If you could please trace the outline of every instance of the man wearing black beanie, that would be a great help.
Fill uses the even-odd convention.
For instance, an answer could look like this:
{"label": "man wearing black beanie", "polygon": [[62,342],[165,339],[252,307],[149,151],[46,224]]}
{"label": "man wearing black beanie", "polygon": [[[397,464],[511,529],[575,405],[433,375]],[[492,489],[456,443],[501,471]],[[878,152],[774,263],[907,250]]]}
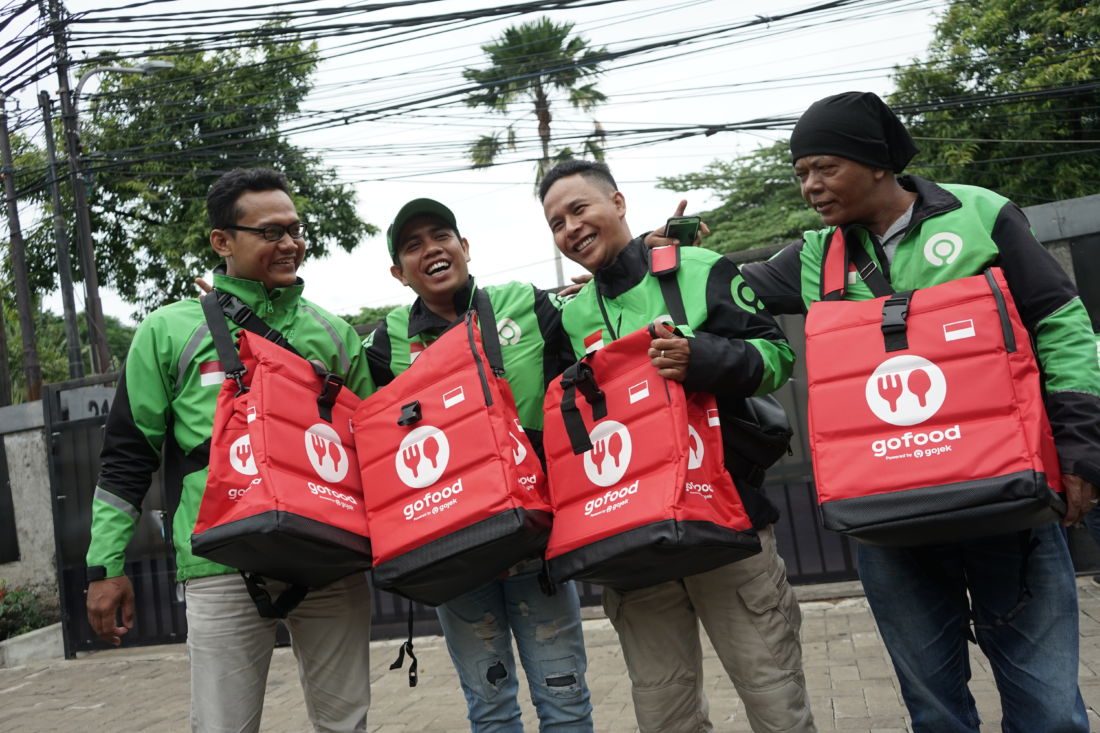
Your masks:
{"label": "man wearing black beanie", "polygon": [[[1035,238],[1021,209],[1000,195],[979,187],[935,183],[913,175],[899,175],[918,150],[906,128],[875,94],[851,92],[815,101],[797,123],[790,141],[793,166],[804,198],[820,215],[826,228],[808,233],[767,262],[741,267],[747,282],[773,313],[802,313],[822,297],[822,271],[826,249],[839,227],[854,260],[869,260],[849,272],[842,300],[872,300],[872,281],[882,281],[897,294],[981,274],[987,267],[1000,267],[1034,345],[1042,373],[1045,409],[1054,433],[1067,509],[1062,524],[1074,524],[1100,497],[1100,380],[1088,316],[1066,274]],[[967,638],[975,638],[991,665],[1001,699],[1004,731],[1087,732],[1089,723],[1078,687],[1078,613],[1073,569],[1063,529],[1052,521],[1030,529],[945,543],[933,535],[917,547],[858,545],[858,568],[869,603],[896,670],[915,733],[978,733],[980,720],[968,685],[970,674]],[[889,470],[905,470],[896,461]]]}

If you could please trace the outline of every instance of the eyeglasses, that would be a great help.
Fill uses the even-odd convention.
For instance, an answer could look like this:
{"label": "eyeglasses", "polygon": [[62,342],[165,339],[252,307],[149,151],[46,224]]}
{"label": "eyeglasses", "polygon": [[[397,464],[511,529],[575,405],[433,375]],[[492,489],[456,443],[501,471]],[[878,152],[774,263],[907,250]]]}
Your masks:
{"label": "eyeglasses", "polygon": [[268,225],[264,227],[230,226],[223,227],[228,230],[248,231],[260,234],[266,241],[273,242],[277,242],[281,240],[285,234],[289,234],[292,239],[303,239],[306,229],[306,225],[301,222],[295,222],[286,226],[274,224]]}

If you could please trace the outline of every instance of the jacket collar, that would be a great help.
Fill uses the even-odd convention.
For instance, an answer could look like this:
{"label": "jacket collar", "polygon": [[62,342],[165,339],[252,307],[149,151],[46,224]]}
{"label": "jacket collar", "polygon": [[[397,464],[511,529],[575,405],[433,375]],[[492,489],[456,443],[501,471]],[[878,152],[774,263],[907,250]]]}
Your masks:
{"label": "jacket collar", "polygon": [[[443,331],[453,324],[446,320],[429,309],[419,296],[411,306],[408,321],[408,338],[411,339],[426,331]],[[474,293],[476,286],[473,276],[469,276],[467,281],[455,294],[453,298],[456,314],[463,314],[472,307]]]}
{"label": "jacket collar", "polygon": [[304,281],[299,277],[294,285],[278,288],[268,291],[260,281],[227,276],[224,263],[214,267],[214,287],[218,290],[236,296],[253,310],[261,319],[275,313],[283,313],[294,309],[300,301],[304,287]]}
{"label": "jacket collar", "polygon": [[649,270],[647,250],[643,242],[643,236],[632,239],[610,264],[595,273],[594,280],[599,294],[607,298],[616,298],[636,286],[645,277]]}
{"label": "jacket collar", "polygon": [[915,203],[912,216],[906,231],[910,231],[926,220],[961,207],[961,201],[947,190],[924,178],[914,175],[904,175],[898,177],[899,184],[905,189],[916,193],[918,197]]}

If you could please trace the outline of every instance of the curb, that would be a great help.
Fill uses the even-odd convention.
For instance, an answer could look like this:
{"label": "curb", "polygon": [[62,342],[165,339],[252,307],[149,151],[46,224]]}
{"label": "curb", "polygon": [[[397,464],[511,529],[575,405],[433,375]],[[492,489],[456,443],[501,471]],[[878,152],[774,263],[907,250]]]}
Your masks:
{"label": "curb", "polygon": [[0,669],[17,666],[29,662],[64,658],[64,652],[61,622],[26,633],[0,642]]}

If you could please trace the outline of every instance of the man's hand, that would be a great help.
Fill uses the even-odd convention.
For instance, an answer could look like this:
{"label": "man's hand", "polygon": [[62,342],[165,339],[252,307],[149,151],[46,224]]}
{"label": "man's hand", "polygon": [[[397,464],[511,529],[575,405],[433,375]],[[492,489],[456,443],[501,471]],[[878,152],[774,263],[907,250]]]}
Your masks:
{"label": "man's hand", "polygon": [[1066,526],[1072,526],[1082,519],[1086,513],[1096,506],[1100,497],[1100,492],[1097,487],[1077,475],[1066,473],[1063,477],[1063,484],[1067,506],[1067,511],[1061,523]]}
{"label": "man's hand", "polygon": [[690,344],[687,338],[677,335],[669,331],[666,336],[654,339],[651,344],[648,354],[652,361],[653,366],[657,368],[659,376],[681,383],[685,381],[690,360]]}
{"label": "man's hand", "polygon": [[[122,636],[133,626],[135,609],[133,588],[130,579],[124,575],[91,582],[88,587],[86,600],[88,620],[92,628],[101,639],[116,646],[120,645]],[[116,625],[119,610],[121,610],[122,626]]]}
{"label": "man's hand", "polygon": [[[646,246],[650,248],[673,245],[679,244],[679,240],[675,238],[664,237],[666,223],[659,228],[647,234],[643,241]],[[693,243],[694,246],[698,246],[701,242],[702,236],[709,234],[710,231],[705,222],[700,222],[700,229]],[[675,210],[673,216],[682,216],[686,210],[687,206],[687,200],[681,200]]]}
{"label": "man's hand", "polygon": [[564,297],[573,295],[580,291],[586,283],[593,279],[593,275],[587,272],[577,275],[571,277],[572,284],[564,287],[556,293],[559,297]]}
{"label": "man's hand", "polygon": [[196,277],[193,281],[198,288],[205,294],[210,292],[213,288],[204,278],[200,277]]}

